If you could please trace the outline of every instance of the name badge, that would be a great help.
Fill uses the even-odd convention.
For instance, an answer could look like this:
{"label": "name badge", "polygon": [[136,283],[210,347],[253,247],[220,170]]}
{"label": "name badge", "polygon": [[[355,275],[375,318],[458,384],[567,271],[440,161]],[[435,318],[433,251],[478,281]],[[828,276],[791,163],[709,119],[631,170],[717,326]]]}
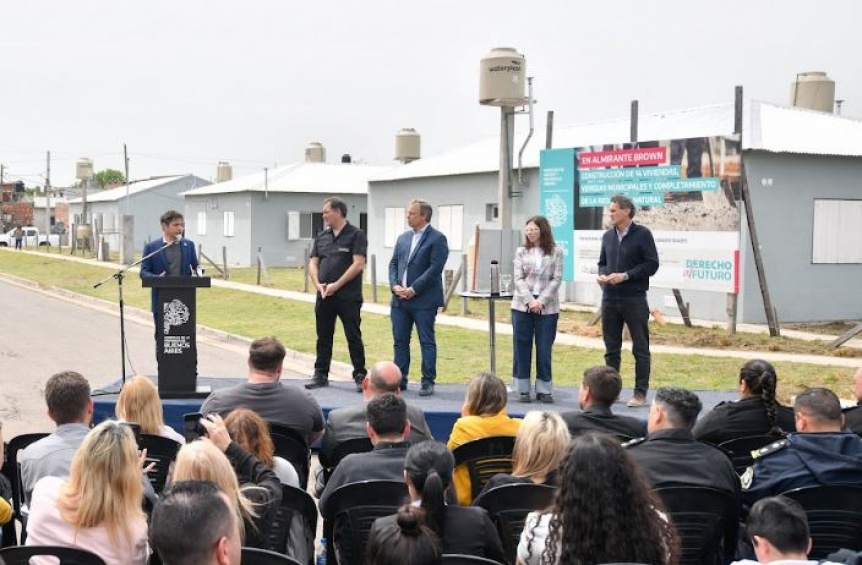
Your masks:
{"label": "name badge", "polygon": [[346,247],[340,247],[336,249],[339,252],[350,252],[350,248]]}

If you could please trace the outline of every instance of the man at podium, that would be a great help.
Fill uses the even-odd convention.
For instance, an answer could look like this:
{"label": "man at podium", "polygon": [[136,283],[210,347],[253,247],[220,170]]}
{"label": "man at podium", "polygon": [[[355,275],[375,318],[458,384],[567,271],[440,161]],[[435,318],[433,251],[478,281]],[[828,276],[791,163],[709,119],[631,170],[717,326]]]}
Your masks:
{"label": "man at podium", "polygon": [[[169,210],[162,215],[160,219],[163,237],[146,244],[143,251],[143,256],[147,257],[141,264],[140,274],[141,278],[168,276],[197,276],[198,262],[195,246],[193,242],[184,238],[183,234],[185,226],[184,217],[179,211]],[[153,288],[151,306],[154,317],[156,316],[156,309],[158,289]]]}

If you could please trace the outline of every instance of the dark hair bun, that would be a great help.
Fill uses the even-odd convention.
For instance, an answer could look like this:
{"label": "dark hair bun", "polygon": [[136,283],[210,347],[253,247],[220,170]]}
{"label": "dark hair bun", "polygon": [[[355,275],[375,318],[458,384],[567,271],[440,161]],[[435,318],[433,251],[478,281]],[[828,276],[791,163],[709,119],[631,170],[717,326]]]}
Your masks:
{"label": "dark hair bun", "polygon": [[412,504],[408,504],[401,507],[397,513],[397,523],[402,533],[406,535],[417,536],[421,533],[421,529],[424,523],[424,513],[420,507],[413,506]]}

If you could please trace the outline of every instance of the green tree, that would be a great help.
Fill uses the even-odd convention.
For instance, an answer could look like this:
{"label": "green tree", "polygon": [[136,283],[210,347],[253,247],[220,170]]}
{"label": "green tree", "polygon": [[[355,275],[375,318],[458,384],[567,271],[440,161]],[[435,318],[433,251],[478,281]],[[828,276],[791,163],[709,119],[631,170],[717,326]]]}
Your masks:
{"label": "green tree", "polygon": [[95,173],[95,180],[102,189],[111,184],[118,183],[124,183],[125,179],[124,174],[118,170],[108,168]]}

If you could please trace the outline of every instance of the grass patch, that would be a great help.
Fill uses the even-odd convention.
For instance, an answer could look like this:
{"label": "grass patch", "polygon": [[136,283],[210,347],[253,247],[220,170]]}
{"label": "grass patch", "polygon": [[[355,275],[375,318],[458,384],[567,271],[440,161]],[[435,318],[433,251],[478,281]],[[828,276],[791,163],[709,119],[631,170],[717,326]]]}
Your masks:
{"label": "grass patch", "polygon": [[[201,324],[251,338],[273,334],[295,351],[314,353],[315,341],[313,305],[240,291],[215,287],[198,293],[198,320]],[[117,298],[116,284],[111,282],[94,291],[92,285],[108,276],[109,271],[101,267],[56,260],[50,252],[42,256],[3,250],[0,254],[0,272],[22,277],[46,287],[53,286],[115,302]],[[686,355],[653,354],[652,386],[683,386],[696,390],[733,390],[742,360],[733,358]],[[488,338],[485,332],[437,325],[439,381],[445,383],[464,382],[474,373],[489,369]],[[754,359],[759,351],[797,351],[786,347],[802,347],[806,342],[784,338],[773,339],[757,334],[728,335],[720,329],[697,328],[693,329],[669,324],[663,327],[653,326],[653,342],[696,347],[716,347],[715,340],[723,340],[721,347],[750,350]],[[779,395],[784,400],[809,386],[828,386],[843,396],[849,396],[852,369],[780,361],[776,366],[780,378]],[[558,384],[576,386],[585,367],[603,364],[603,351],[556,344],[554,354],[554,378]],[[389,317],[365,313],[361,320],[368,363],[391,358],[393,349]],[[269,269],[270,279],[267,286],[302,291],[303,272],[299,269]],[[132,273],[124,287],[125,304],[149,310],[149,290],[142,288],[136,275]],[[497,347],[497,371],[507,378],[511,371],[512,345],[509,336],[499,336]],[[586,326],[589,313],[564,312],[560,326],[571,332],[595,332],[599,330]],[[346,342],[339,327],[336,332],[333,357],[339,361],[350,362]],[[230,281],[255,283],[256,269],[232,269]],[[627,385],[632,385],[633,363],[630,354],[624,353],[622,371]],[[414,336],[412,347],[414,367],[412,379],[416,381],[420,357],[418,341]],[[484,302],[470,302],[471,317],[484,317]],[[509,317],[508,308],[500,304],[497,312],[504,321]],[[460,312],[459,300],[453,299],[448,314]],[[388,302],[386,288],[380,288],[378,302]]]}

